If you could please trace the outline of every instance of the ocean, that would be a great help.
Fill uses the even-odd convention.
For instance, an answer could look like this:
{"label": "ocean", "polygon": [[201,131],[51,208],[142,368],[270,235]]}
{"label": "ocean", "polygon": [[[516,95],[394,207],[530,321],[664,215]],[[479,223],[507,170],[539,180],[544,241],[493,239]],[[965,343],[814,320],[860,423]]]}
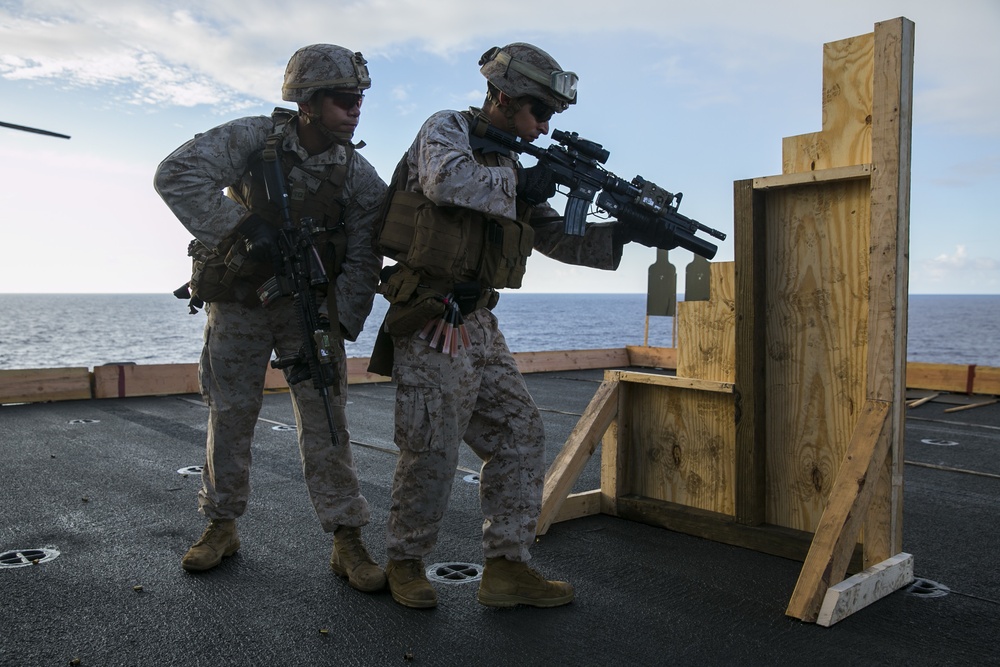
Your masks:
{"label": "ocean", "polygon": [[[141,365],[197,362],[200,353],[205,314],[189,315],[185,302],[167,294],[0,294],[0,369],[86,367],[133,362]],[[541,294],[506,292],[495,310],[509,345],[514,352],[615,348],[646,343],[645,294]],[[907,360],[911,361],[1000,367],[1000,295],[909,295]],[[348,357],[369,357],[386,305],[382,297],[376,297],[375,306],[358,341],[347,343]],[[673,325],[671,317],[650,317],[648,345],[672,347]]]}

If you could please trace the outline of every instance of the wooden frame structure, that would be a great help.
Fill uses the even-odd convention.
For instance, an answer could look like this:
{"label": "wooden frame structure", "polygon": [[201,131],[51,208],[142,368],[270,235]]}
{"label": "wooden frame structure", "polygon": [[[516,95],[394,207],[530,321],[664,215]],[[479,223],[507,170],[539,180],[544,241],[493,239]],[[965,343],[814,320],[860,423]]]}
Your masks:
{"label": "wooden frame structure", "polygon": [[[912,557],[901,552],[902,482],[907,294],[913,23],[901,18],[876,24],[874,32],[824,45],[822,131],[783,139],[783,174],[735,182],[735,263],[712,265],[710,302],[678,304],[677,377],[611,370],[547,475],[538,533],[544,534],[554,521],[601,512],[804,561],[786,613],[801,620],[829,625],[913,580]],[[570,495],[583,468],[603,437],[601,489]]]}

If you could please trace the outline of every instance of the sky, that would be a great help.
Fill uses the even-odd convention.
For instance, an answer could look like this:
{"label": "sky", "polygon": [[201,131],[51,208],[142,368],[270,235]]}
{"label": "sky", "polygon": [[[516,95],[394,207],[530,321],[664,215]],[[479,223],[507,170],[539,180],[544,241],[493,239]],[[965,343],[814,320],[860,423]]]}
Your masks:
{"label": "sky", "polygon": [[[637,174],[685,197],[679,211],[730,236],[719,245],[716,261],[733,260],[733,181],[781,173],[781,138],[821,131],[822,44],[871,32],[877,22],[903,16],[915,23],[909,286],[912,294],[1000,294],[1000,218],[995,198],[1000,190],[1000,8],[998,0],[839,0],[835,2],[703,0],[694,4],[657,0],[508,0],[498,3],[439,0],[333,0],[329,2],[242,0],[127,2],[105,0],[97,6],[78,0],[0,1],[0,121],[71,135],[69,140],[0,127],[0,230],[5,248],[0,266],[0,293],[170,293],[191,273],[186,251],[190,235],[156,195],[151,183],[158,162],[195,134],[237,117],[267,114],[278,105],[284,67],[295,49],[311,43],[334,43],[365,54],[372,77],[355,140],[365,140],[364,154],[386,181],[424,120],[435,111],[481,105],[486,87],[476,62],[486,49],[516,41],[534,42],[579,76],[579,103],[555,118],[550,125],[600,143],[612,154],[605,167],[628,181]],[[631,243],[616,273],[559,264],[535,253],[530,260],[522,292],[644,293],[656,250]],[[670,251],[681,293],[690,252]]]}

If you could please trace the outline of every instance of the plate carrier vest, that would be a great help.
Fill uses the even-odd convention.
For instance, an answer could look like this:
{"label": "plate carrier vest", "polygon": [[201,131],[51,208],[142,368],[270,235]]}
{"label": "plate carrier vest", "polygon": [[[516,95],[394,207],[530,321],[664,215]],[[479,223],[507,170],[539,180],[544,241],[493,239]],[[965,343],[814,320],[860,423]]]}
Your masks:
{"label": "plate carrier vest", "polygon": [[[289,207],[292,220],[309,228],[325,269],[331,281],[340,273],[347,246],[344,218],[346,204],[343,195],[348,169],[354,154],[354,146],[348,143],[346,164],[329,165],[318,174],[301,167],[301,159],[295,153],[280,150],[284,136],[295,129],[296,112],[276,107],[272,115],[275,124],[262,149],[250,158],[247,171],[238,183],[228,188],[226,194],[280,230],[283,225],[279,209],[268,200],[262,167],[264,161],[281,159],[289,196]],[[248,260],[244,238],[235,232],[214,251],[195,239],[187,250],[193,261],[190,288],[193,307],[198,307],[197,299],[204,302],[237,301],[249,306],[260,305],[256,289],[275,274],[272,264]],[[329,290],[331,300],[335,290]]]}

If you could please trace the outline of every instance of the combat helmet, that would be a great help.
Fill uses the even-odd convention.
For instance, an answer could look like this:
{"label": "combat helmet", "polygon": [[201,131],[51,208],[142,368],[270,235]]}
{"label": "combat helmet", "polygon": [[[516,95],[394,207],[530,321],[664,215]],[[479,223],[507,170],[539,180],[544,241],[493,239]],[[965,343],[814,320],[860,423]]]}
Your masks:
{"label": "combat helmet", "polygon": [[557,112],[563,111],[571,104],[576,104],[578,76],[573,72],[563,71],[555,59],[542,49],[527,43],[517,42],[503,47],[493,47],[484,53],[479,62],[483,76],[498,89],[513,98],[528,96],[537,98]]}
{"label": "combat helmet", "polygon": [[301,48],[292,55],[286,67],[282,89],[282,99],[291,102],[308,102],[317,91],[325,89],[338,89],[365,90],[371,87],[371,81],[367,67],[367,62],[360,52],[353,52],[343,47],[327,44],[315,44]]}

